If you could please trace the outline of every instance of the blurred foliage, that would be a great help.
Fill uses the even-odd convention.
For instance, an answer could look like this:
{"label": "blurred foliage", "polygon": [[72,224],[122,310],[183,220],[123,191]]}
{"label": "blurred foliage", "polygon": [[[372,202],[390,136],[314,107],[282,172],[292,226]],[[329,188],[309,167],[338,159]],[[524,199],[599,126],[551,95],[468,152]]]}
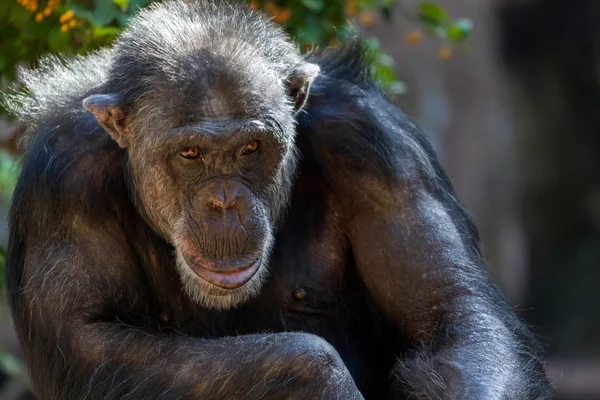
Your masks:
{"label": "blurred foliage", "polygon": [[10,375],[18,375],[22,373],[23,369],[20,361],[10,354],[2,351],[0,351],[0,368],[6,373]]}
{"label": "blurred foliage", "polygon": [[[14,165],[15,158],[7,153],[0,150],[0,197],[3,197],[10,192],[16,183],[17,175],[16,169]],[[0,198],[0,203],[5,199]]]}
{"label": "blurred foliage", "polygon": [[0,248],[0,293],[3,293],[4,284],[4,280],[5,258],[5,250]]}
{"label": "blurred foliage", "polygon": [[[0,151],[0,207],[2,208],[7,207],[10,194],[16,182],[18,172],[17,169],[17,164],[15,158],[7,153]],[[4,277],[5,255],[4,249],[0,248],[0,295],[3,291]]]}
{"label": "blurred foliage", "polygon": [[27,374],[26,368],[22,360],[19,359],[13,355],[5,351],[0,350],[0,369],[3,373],[16,380],[23,381],[25,387],[31,387],[28,379]]}

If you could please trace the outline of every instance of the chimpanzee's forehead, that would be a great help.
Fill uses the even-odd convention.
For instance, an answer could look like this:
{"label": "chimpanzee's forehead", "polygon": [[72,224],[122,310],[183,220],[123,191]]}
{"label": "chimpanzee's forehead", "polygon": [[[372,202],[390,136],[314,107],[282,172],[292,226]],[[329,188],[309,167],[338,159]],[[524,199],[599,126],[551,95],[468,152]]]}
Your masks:
{"label": "chimpanzee's forehead", "polygon": [[199,118],[216,119],[235,117],[256,117],[267,109],[275,111],[288,107],[283,84],[285,77],[281,76],[257,56],[252,57],[228,56],[204,52],[198,52],[174,66],[155,81],[153,98],[157,95],[162,97],[160,104],[161,114],[174,118],[180,123]]}

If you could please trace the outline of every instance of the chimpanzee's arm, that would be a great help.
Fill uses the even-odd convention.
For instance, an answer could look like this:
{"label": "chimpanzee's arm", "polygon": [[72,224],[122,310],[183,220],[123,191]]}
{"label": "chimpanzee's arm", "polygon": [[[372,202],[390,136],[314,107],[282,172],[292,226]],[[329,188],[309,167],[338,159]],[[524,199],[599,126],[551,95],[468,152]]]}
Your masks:
{"label": "chimpanzee's arm", "polygon": [[136,282],[132,266],[135,262],[126,249],[127,240],[115,228],[104,229],[103,224],[77,221],[73,225],[96,227],[58,235],[56,239],[29,248],[26,259],[23,281],[25,285],[17,296],[20,311],[15,317],[39,399],[231,399],[278,399],[282,398],[361,399],[352,378],[334,349],[323,340],[315,336],[297,333],[254,335],[205,340],[175,333],[162,332],[157,328],[127,325],[118,317],[132,308],[143,311],[148,300]]}
{"label": "chimpanzee's arm", "polygon": [[300,120],[300,134],[307,137],[325,178],[331,187],[346,225],[358,270],[372,296],[386,315],[394,322],[403,341],[412,342],[412,350],[406,354],[397,354],[398,361],[393,372],[398,389],[420,399],[516,399],[549,398],[551,389],[536,351],[535,341],[504,300],[482,267],[476,230],[460,204],[428,144],[412,124],[376,90],[368,87],[348,89],[348,82],[334,82],[328,85],[318,83],[308,117]]}
{"label": "chimpanzee's arm", "polygon": [[418,398],[479,399],[526,399],[537,398],[545,392],[538,387],[541,367],[526,337],[520,334],[525,329],[506,306],[481,267],[479,258],[467,248],[465,235],[452,217],[456,210],[421,187],[391,190],[369,186],[380,200],[376,203],[360,206],[349,224],[349,233],[358,269],[369,290],[384,312],[413,343],[415,351],[401,357],[394,372],[401,385]]}

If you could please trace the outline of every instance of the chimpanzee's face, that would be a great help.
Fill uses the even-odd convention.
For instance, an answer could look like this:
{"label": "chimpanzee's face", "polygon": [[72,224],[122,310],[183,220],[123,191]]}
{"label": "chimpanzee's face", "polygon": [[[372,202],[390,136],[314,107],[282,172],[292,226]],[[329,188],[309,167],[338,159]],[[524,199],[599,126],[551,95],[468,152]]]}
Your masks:
{"label": "chimpanzee's face", "polygon": [[305,102],[311,82],[318,73],[318,66],[304,62],[294,66],[284,76],[260,62],[246,63],[242,60],[232,61],[228,55],[218,57],[205,52],[200,60],[185,61],[174,76],[162,75],[146,79],[148,86],[130,105],[117,94],[99,94],[88,97],[83,103],[96,117],[98,121],[128,154],[130,170],[140,211],[152,227],[174,246],[177,266],[184,290],[195,301],[209,308],[226,309],[240,304],[259,291],[267,274],[268,259],[274,242],[274,227],[287,204],[295,168],[295,115]]}
{"label": "chimpanzee's face", "polygon": [[199,303],[212,308],[231,308],[259,291],[267,273],[268,258],[273,244],[274,226],[287,201],[290,177],[295,163],[293,147],[293,125],[290,118],[284,122],[250,117],[237,119],[205,120],[165,129],[161,134],[139,135],[128,148],[132,170],[139,199],[151,224],[175,247],[178,271],[186,292]]}

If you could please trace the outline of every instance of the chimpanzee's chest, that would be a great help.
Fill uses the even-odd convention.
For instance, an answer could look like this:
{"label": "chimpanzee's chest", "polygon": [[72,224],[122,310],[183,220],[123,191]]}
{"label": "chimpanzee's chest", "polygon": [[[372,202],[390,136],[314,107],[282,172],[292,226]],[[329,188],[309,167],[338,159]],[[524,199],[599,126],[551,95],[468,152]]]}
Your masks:
{"label": "chimpanzee's chest", "polygon": [[[250,320],[244,320],[250,330],[244,333],[271,331],[301,331],[315,334],[326,339],[337,349],[357,381],[369,381],[373,378],[372,374],[380,368],[386,368],[387,359],[391,357],[391,352],[386,348],[380,312],[371,300],[356,269],[349,240],[345,233],[341,214],[338,210],[335,200],[320,187],[305,187],[297,188],[285,222],[278,232],[270,264],[271,274],[260,295],[241,310]],[[386,377],[389,371],[381,371],[380,377]]]}
{"label": "chimpanzee's chest", "polygon": [[343,231],[339,215],[330,199],[322,199],[326,203],[317,205],[296,199],[284,225],[278,232],[270,265],[271,269],[271,277],[263,294],[273,300],[281,312],[294,318],[307,321],[325,313],[334,308],[339,308],[340,304],[348,300],[348,296],[355,297],[362,292],[361,288],[354,288],[358,281],[353,262],[349,242]]}
{"label": "chimpanzee's chest", "polygon": [[315,173],[305,173],[297,178],[291,201],[290,208],[283,223],[278,230],[270,265],[270,278],[257,301],[260,304],[268,304],[286,323],[291,330],[323,331],[325,326],[331,324],[332,318],[337,321],[333,329],[339,330],[342,319],[362,319],[363,325],[369,317],[365,307],[367,294],[355,266],[350,242],[345,230],[344,218],[335,198],[328,189],[322,178]]}
{"label": "chimpanzee's chest", "polygon": [[326,191],[322,182],[311,177],[301,177],[297,180],[289,210],[285,217],[285,221],[278,230],[270,263],[271,275],[261,297],[270,299],[272,304],[278,308],[282,314],[307,323],[321,315],[327,314],[350,302],[356,301],[365,293],[356,271],[349,240],[345,232],[342,216],[333,196]]}

